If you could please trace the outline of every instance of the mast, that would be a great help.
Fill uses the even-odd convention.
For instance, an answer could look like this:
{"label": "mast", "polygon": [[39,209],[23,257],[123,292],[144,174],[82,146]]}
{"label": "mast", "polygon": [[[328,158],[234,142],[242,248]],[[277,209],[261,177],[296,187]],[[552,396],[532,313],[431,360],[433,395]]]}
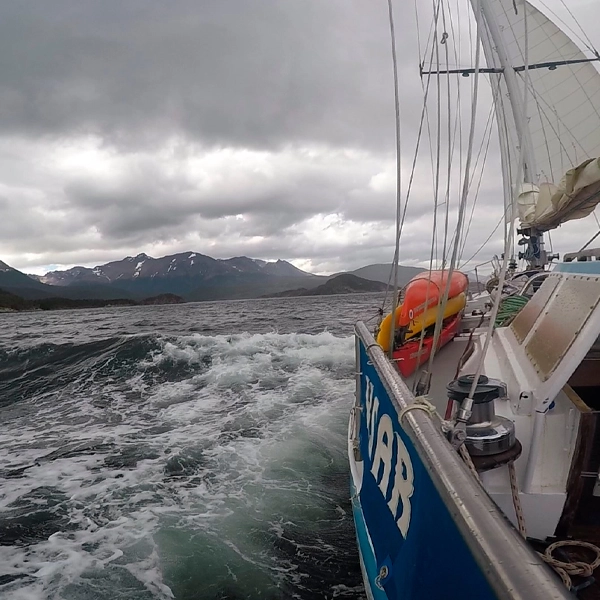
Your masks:
{"label": "mast", "polygon": [[[583,161],[600,157],[600,73],[592,63],[600,61],[600,54],[590,45],[586,44],[590,57],[560,28],[527,0],[470,0],[488,66],[478,71],[490,74],[500,144],[506,221],[514,222],[514,209],[518,208],[522,228],[517,232],[525,237],[518,243],[525,246],[525,252],[518,257],[526,259],[530,267],[544,267],[548,258],[543,248],[542,233],[572,219],[582,218],[593,210],[593,203],[584,197],[578,204],[573,198],[555,208],[551,199],[567,171],[583,166]],[[441,69],[425,71],[421,67],[421,74],[460,74],[466,78],[476,70],[470,68]],[[533,197],[520,199],[515,208],[515,195],[530,192]]]}
{"label": "mast", "polygon": [[[509,61],[499,29],[489,5],[489,0],[471,0],[475,12],[479,3],[484,21],[494,45],[502,70],[501,74],[504,78],[508,91],[510,104],[520,143],[523,147],[523,182],[537,184],[536,169],[531,135],[527,123],[526,108],[523,104],[523,93],[519,86],[514,68],[520,65],[512,65]],[[517,184],[521,182],[513,182]]]}
{"label": "mast", "polygon": [[[508,180],[508,190],[505,183],[505,222],[512,222],[515,196],[521,183],[527,183],[537,186],[538,180],[532,138],[528,123],[527,107],[524,102],[524,91],[517,79],[515,68],[526,70],[522,65],[513,65],[509,59],[501,33],[490,5],[490,0],[471,0],[474,12],[480,9],[484,24],[490,39],[483,43],[485,52],[486,45],[490,46],[486,55],[487,61],[492,63],[494,51],[500,64],[499,75],[505,83],[519,144],[519,149],[522,160],[522,181],[510,181],[510,151],[508,140],[500,146],[504,164],[503,177]],[[531,228],[525,232],[518,230],[528,236],[527,244],[529,248],[528,257],[529,266],[535,268],[543,267],[546,263],[546,254],[543,248],[543,234]],[[495,102],[500,137],[503,138],[502,127],[503,119],[498,116],[505,109],[502,100],[496,93]],[[485,35],[481,31],[481,39],[485,41]],[[522,5],[521,10],[526,11],[527,7]],[[480,24],[480,20],[476,14],[477,23]],[[517,3],[513,7],[517,12]]]}

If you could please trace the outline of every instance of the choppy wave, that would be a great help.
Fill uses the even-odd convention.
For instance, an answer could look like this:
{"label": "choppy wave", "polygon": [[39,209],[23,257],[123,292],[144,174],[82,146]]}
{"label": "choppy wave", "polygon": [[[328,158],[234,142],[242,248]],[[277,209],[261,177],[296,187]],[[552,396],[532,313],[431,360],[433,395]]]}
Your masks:
{"label": "choppy wave", "polygon": [[0,394],[4,427],[0,436],[0,596],[18,599],[159,598],[314,598],[357,597],[361,591],[349,504],[345,438],[346,418],[353,391],[353,348],[351,339],[326,333],[312,334],[163,335],[153,334],[118,336],[82,343],[46,343],[0,353]]}

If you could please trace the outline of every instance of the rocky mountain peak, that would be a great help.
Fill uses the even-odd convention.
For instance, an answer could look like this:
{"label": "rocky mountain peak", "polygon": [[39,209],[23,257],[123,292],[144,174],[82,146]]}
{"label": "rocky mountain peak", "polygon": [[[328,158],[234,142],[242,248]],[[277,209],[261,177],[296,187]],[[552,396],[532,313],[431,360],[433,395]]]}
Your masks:
{"label": "rocky mountain peak", "polygon": [[160,279],[164,278],[173,279],[194,278],[198,284],[219,277],[259,274],[290,277],[309,276],[311,275],[280,259],[274,262],[268,262],[243,256],[239,256],[228,259],[217,259],[198,253],[189,251],[157,258],[151,257],[144,253],[140,253],[134,257],[129,256],[121,260],[111,262],[91,268],[77,266],[67,270],[50,272],[41,278],[44,283],[61,286],[86,283],[119,283],[132,280]]}

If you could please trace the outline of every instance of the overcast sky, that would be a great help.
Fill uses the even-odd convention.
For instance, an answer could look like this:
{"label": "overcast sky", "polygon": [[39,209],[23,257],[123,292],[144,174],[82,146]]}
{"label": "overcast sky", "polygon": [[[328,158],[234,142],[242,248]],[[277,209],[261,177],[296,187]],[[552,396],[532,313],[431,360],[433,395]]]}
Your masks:
{"label": "overcast sky", "polygon": [[[221,258],[243,255],[270,260],[282,258],[315,273],[327,273],[392,260],[395,210],[394,110],[386,0],[102,0],[49,0],[45,2],[3,2],[0,9],[0,260],[31,274],[78,265],[92,266],[143,252],[156,257],[190,250]],[[404,176],[407,181],[422,101],[413,2],[395,2],[402,105]],[[402,243],[401,263],[426,265],[430,251],[432,203],[430,151],[426,146],[420,161]],[[469,257],[490,234],[503,214],[495,127],[464,256]],[[598,228],[592,218],[553,233],[554,250],[574,250]],[[595,0],[572,0],[570,7],[583,23],[595,23],[587,32],[600,47],[600,8]],[[485,261],[502,247],[498,235],[471,263]],[[419,29],[423,46],[430,24],[425,0]],[[486,123],[489,98],[484,92],[480,119]],[[463,6],[462,29],[467,32],[466,10]]]}

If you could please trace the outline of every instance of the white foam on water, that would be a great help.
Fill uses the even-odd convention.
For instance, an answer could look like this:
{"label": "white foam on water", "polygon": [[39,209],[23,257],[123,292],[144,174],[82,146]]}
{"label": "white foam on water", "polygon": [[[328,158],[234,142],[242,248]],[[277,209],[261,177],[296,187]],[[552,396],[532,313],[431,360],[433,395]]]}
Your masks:
{"label": "white foam on water", "polygon": [[[317,335],[289,334],[214,336],[193,335],[162,342],[161,347],[139,362],[127,380],[100,379],[95,372],[83,374],[77,383],[55,396],[48,395],[26,400],[36,404],[36,418],[15,416],[0,432],[0,461],[10,469],[32,465],[18,478],[0,480],[0,517],[14,518],[15,504],[44,487],[55,499],[54,505],[44,497],[30,499],[27,510],[60,508],[56,530],[44,539],[0,547],[0,574],[29,576],[0,587],[0,592],[17,599],[70,598],[74,589],[103,586],[103,573],[125,570],[139,585],[132,598],[172,598],[175,593],[165,578],[166,555],[160,544],[167,532],[204,537],[235,555],[239,561],[265,571],[274,582],[303,577],[291,562],[273,560],[272,550],[254,535],[258,523],[279,538],[294,519],[276,516],[289,512],[289,503],[297,502],[298,512],[314,510],[310,504],[324,502],[327,493],[314,484],[312,471],[328,467],[333,455],[345,452],[344,427],[353,392],[353,341],[325,332]],[[222,564],[226,576],[233,582],[243,579],[240,564]],[[61,448],[87,444],[91,449],[61,457]],[[184,377],[171,382],[167,378],[172,367],[184,369]],[[167,379],[153,376],[163,368]]]}

